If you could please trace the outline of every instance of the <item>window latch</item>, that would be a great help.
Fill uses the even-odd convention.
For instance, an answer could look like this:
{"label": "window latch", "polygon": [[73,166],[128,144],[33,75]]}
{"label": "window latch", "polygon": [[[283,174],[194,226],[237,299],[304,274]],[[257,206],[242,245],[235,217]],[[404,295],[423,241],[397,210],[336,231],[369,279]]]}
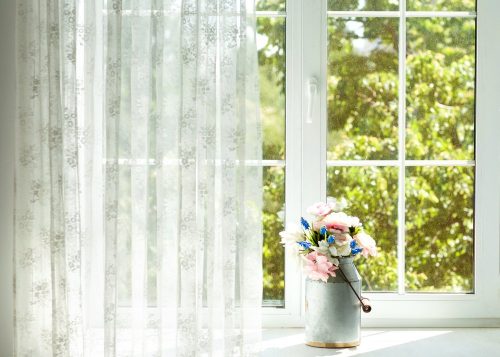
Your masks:
{"label": "window latch", "polygon": [[308,82],[307,85],[307,91],[308,101],[307,114],[306,123],[310,124],[313,123],[314,107],[315,101],[316,103],[316,98],[318,91],[318,81],[316,77],[311,77]]}

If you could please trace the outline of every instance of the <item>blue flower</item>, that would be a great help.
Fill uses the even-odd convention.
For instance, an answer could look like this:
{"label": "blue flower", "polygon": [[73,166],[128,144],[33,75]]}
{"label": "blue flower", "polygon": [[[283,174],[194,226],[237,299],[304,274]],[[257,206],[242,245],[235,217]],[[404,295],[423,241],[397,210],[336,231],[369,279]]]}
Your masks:
{"label": "blue flower", "polygon": [[301,224],[305,230],[308,230],[310,227],[309,223],[302,217],[301,218]]}
{"label": "blue flower", "polygon": [[302,248],[306,249],[309,249],[311,245],[311,243],[306,241],[300,241],[296,243],[299,244]]}
{"label": "blue flower", "polygon": [[322,235],[326,235],[327,233],[327,229],[324,225],[322,228],[321,226],[320,233]]}
{"label": "blue flower", "polygon": [[364,249],[362,248],[355,248],[351,250],[352,255],[356,255],[362,251]]}
{"label": "blue flower", "polygon": [[335,241],[335,239],[333,235],[331,235],[327,238],[327,241],[329,244],[333,244]]}
{"label": "blue flower", "polygon": [[350,242],[350,246],[353,250],[356,246],[356,242],[357,241],[353,240]]}

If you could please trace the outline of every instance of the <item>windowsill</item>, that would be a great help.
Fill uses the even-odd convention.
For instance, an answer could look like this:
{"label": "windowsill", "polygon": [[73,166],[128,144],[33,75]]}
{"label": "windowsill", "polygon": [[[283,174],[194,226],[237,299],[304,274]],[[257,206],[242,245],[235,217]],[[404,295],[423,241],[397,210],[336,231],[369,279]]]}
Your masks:
{"label": "windowsill", "polygon": [[309,347],[304,344],[304,329],[300,328],[292,329],[267,329],[263,331],[262,356],[274,357],[327,356],[353,356],[362,355],[363,357],[374,356],[388,357],[393,356],[437,356],[441,357],[452,356],[470,356],[474,355],[487,356],[497,356],[500,350],[500,328],[470,328],[396,329],[362,329],[362,344],[356,348],[338,349],[328,349]]}

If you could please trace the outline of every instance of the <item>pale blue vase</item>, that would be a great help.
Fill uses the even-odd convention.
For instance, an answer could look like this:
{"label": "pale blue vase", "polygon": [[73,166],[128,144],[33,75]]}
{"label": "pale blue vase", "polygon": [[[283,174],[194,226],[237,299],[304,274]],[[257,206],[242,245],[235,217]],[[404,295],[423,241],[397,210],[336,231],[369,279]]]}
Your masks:
{"label": "pale blue vase", "polygon": [[[335,277],[330,277],[327,283],[306,279],[305,304],[305,332],[306,344],[310,346],[330,348],[353,347],[360,344],[361,309],[359,301],[347,282],[343,279],[342,275],[337,269]],[[361,295],[361,278],[353,262],[353,258],[339,258],[339,266],[359,296]]]}

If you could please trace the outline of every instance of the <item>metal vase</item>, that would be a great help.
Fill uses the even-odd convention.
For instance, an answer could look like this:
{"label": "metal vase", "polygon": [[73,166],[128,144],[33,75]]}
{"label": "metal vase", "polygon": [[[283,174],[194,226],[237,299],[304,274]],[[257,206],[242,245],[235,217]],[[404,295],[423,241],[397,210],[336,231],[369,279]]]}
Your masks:
{"label": "metal vase", "polygon": [[[327,282],[306,279],[305,304],[305,332],[306,344],[310,346],[331,348],[350,347],[359,345],[360,341],[360,334],[361,314],[360,303],[351,289],[337,269],[336,277],[330,277]],[[361,278],[353,262],[353,258],[340,258],[339,263],[340,267],[348,280],[359,295],[361,294]]]}

